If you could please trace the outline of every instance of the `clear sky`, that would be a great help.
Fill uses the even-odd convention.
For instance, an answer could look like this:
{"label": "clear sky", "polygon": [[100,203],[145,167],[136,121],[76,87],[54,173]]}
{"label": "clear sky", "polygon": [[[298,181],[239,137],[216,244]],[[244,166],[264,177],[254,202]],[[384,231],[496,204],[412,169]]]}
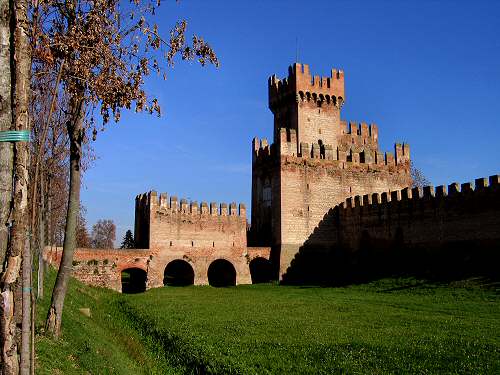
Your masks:
{"label": "clear sky", "polygon": [[87,209],[89,227],[101,218],[113,219],[117,225],[117,247],[127,229],[133,230],[135,195],[152,190],[199,201],[242,202],[250,208],[251,190],[251,139],[255,136],[272,138],[272,116],[267,106],[267,78],[271,75],[286,76],[288,65],[295,63],[298,37],[299,62],[309,64],[313,74],[328,75],[332,67],[344,69],[346,101],[342,111],[342,119],[378,123],[380,147],[384,151],[392,151],[395,140],[410,143],[413,161],[435,185],[469,181],[500,172],[500,1],[297,1],[287,0],[245,1],[183,0],[179,3],[164,0],[156,19],[165,33],[177,18],[186,18],[190,32],[198,33],[211,43],[221,62],[220,68],[202,67],[195,63],[178,63],[169,73],[166,81],[154,76],[145,84],[149,93],[159,98],[163,113],[161,118],[144,114],[124,113],[119,124],[112,124],[98,136],[94,146],[98,159],[84,177],[82,200]]}

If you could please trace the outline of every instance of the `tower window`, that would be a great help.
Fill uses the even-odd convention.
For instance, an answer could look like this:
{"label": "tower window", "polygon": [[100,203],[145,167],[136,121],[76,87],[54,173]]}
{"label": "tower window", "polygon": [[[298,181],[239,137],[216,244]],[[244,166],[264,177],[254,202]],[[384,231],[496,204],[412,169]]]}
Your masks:
{"label": "tower window", "polygon": [[271,183],[269,179],[266,179],[263,186],[262,195],[264,207],[271,207],[272,195],[272,190]]}

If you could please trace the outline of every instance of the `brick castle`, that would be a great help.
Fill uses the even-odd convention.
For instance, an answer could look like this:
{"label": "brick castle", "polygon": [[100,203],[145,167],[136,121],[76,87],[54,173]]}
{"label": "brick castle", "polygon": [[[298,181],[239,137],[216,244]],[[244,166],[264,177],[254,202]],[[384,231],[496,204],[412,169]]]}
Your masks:
{"label": "brick castle", "polygon": [[[112,250],[78,249],[75,255],[74,276],[88,283],[132,292],[165,285],[209,284],[216,286],[243,284],[277,279],[292,283],[326,283],[358,279],[385,270],[389,272],[418,267],[429,271],[429,254],[448,264],[454,264],[454,270],[471,270],[498,258],[500,243],[500,176],[476,180],[474,188],[472,184],[419,188],[412,188],[409,144],[395,144],[393,153],[378,150],[378,125],[343,121],[340,114],[345,98],[343,71],[333,69],[329,77],[312,76],[308,66],[296,63],[289,68],[288,77],[279,80],[276,76],[269,77],[269,107],[274,116],[273,143],[255,138],[252,143],[252,201],[251,226],[248,231],[245,205],[190,202],[153,191],[136,197],[135,222],[136,250]],[[60,261],[61,249],[46,248],[46,258],[55,265]]]}

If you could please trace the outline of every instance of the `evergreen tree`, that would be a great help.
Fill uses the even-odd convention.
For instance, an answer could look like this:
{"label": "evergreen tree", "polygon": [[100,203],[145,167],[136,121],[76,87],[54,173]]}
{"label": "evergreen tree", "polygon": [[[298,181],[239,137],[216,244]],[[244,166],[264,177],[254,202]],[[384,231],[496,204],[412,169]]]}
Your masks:
{"label": "evergreen tree", "polygon": [[134,239],[131,230],[127,230],[123,239],[122,243],[120,247],[122,249],[129,249],[134,248]]}

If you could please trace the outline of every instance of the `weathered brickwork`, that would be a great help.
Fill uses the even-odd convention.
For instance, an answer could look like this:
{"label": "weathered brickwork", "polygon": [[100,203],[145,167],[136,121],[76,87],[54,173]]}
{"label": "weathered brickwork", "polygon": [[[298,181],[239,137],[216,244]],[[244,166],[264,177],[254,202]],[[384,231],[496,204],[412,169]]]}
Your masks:
{"label": "weathered brickwork", "polygon": [[[154,256],[154,253],[148,250],[108,249],[93,249],[79,248],[75,250],[73,265],[73,276],[83,282],[90,285],[101,287],[106,287],[118,291],[122,291],[121,274],[122,271],[128,269],[140,269],[146,272],[148,271],[150,259]],[[62,247],[49,247],[44,248],[44,259],[48,263],[58,267],[62,256]]]}
{"label": "weathered brickwork", "polygon": [[496,175],[488,178],[476,179],[475,183],[454,184],[443,186],[405,189],[352,197],[328,211],[290,263],[283,277],[286,282],[296,283],[313,282],[343,282],[347,280],[362,279],[368,275],[383,275],[384,270],[391,272],[414,272],[418,274],[428,274],[434,277],[457,276],[472,274],[498,278],[498,265],[500,261],[500,176]]}
{"label": "weathered brickwork", "polygon": [[274,143],[270,146],[266,140],[253,139],[252,224],[251,242],[256,244],[273,246],[273,260],[279,262],[279,275],[284,273],[300,247],[305,242],[329,209],[351,196],[400,189],[411,185],[410,168],[410,149],[408,144],[395,144],[394,153],[381,153],[378,147],[378,127],[374,124],[347,122],[340,119],[340,111],[345,99],[344,88],[344,75],[342,71],[333,70],[330,78],[311,77],[308,65],[294,64],[289,70],[289,76],[282,81],[274,76],[269,79],[269,106],[274,115]]}
{"label": "weathered brickwork", "polygon": [[[144,249],[125,250],[77,249],[73,266],[75,277],[91,285],[108,287],[122,292],[122,272],[129,270],[143,270],[145,277],[145,288],[162,287],[170,276],[174,283],[176,278],[186,281],[187,273],[192,273],[191,281],[184,283],[199,285],[213,284],[210,279],[210,267],[218,261],[219,267],[216,271],[227,276],[223,283],[229,285],[252,283],[251,264],[253,260],[269,261],[270,248],[263,247],[247,248],[247,229],[246,210],[244,205],[207,203],[188,202],[183,199],[179,200],[175,197],[168,198],[164,193],[159,195],[153,191],[136,197],[136,205],[135,236],[138,246]],[[47,261],[55,265],[59,264],[62,250],[47,248],[45,252]],[[169,266],[176,263],[178,268],[173,267],[170,275],[168,271]],[[182,264],[181,271],[178,264]]]}
{"label": "weathered brickwork", "polygon": [[[393,152],[382,152],[379,148],[379,130],[377,125],[342,120],[340,116],[345,97],[343,71],[333,69],[329,77],[311,76],[308,65],[294,64],[285,79],[269,78],[269,107],[274,115],[273,143],[255,138],[252,143],[252,218],[249,232],[244,205],[190,202],[153,191],[136,197],[135,216],[135,241],[138,249],[130,250],[76,249],[74,265],[74,276],[87,283],[126,292],[136,292],[165,285],[232,285],[267,281],[278,278],[285,282],[329,282],[335,279],[353,280],[351,273],[368,274],[369,269],[397,268],[405,265],[401,260],[423,269],[432,264],[442,267],[454,268],[449,258],[456,259],[455,265],[471,267],[471,258],[478,264],[498,264],[500,243],[500,181],[498,176],[476,180],[474,188],[469,184],[411,189],[409,144],[395,144]],[[45,258],[52,264],[59,265],[62,249],[45,248]],[[419,257],[431,253],[434,258]],[[412,252],[420,256],[411,258]]]}
{"label": "weathered brickwork", "polygon": [[430,248],[443,247],[450,243],[458,247],[460,242],[495,245],[500,250],[500,176],[496,175],[488,178],[476,179],[475,183],[452,184],[448,186],[427,186],[423,188],[410,188],[377,194],[359,195],[347,199],[345,203],[336,207],[333,212],[336,222],[335,229],[330,232],[330,238],[328,242],[332,245],[358,251],[362,245],[362,239],[373,243],[398,240],[400,246]]}

